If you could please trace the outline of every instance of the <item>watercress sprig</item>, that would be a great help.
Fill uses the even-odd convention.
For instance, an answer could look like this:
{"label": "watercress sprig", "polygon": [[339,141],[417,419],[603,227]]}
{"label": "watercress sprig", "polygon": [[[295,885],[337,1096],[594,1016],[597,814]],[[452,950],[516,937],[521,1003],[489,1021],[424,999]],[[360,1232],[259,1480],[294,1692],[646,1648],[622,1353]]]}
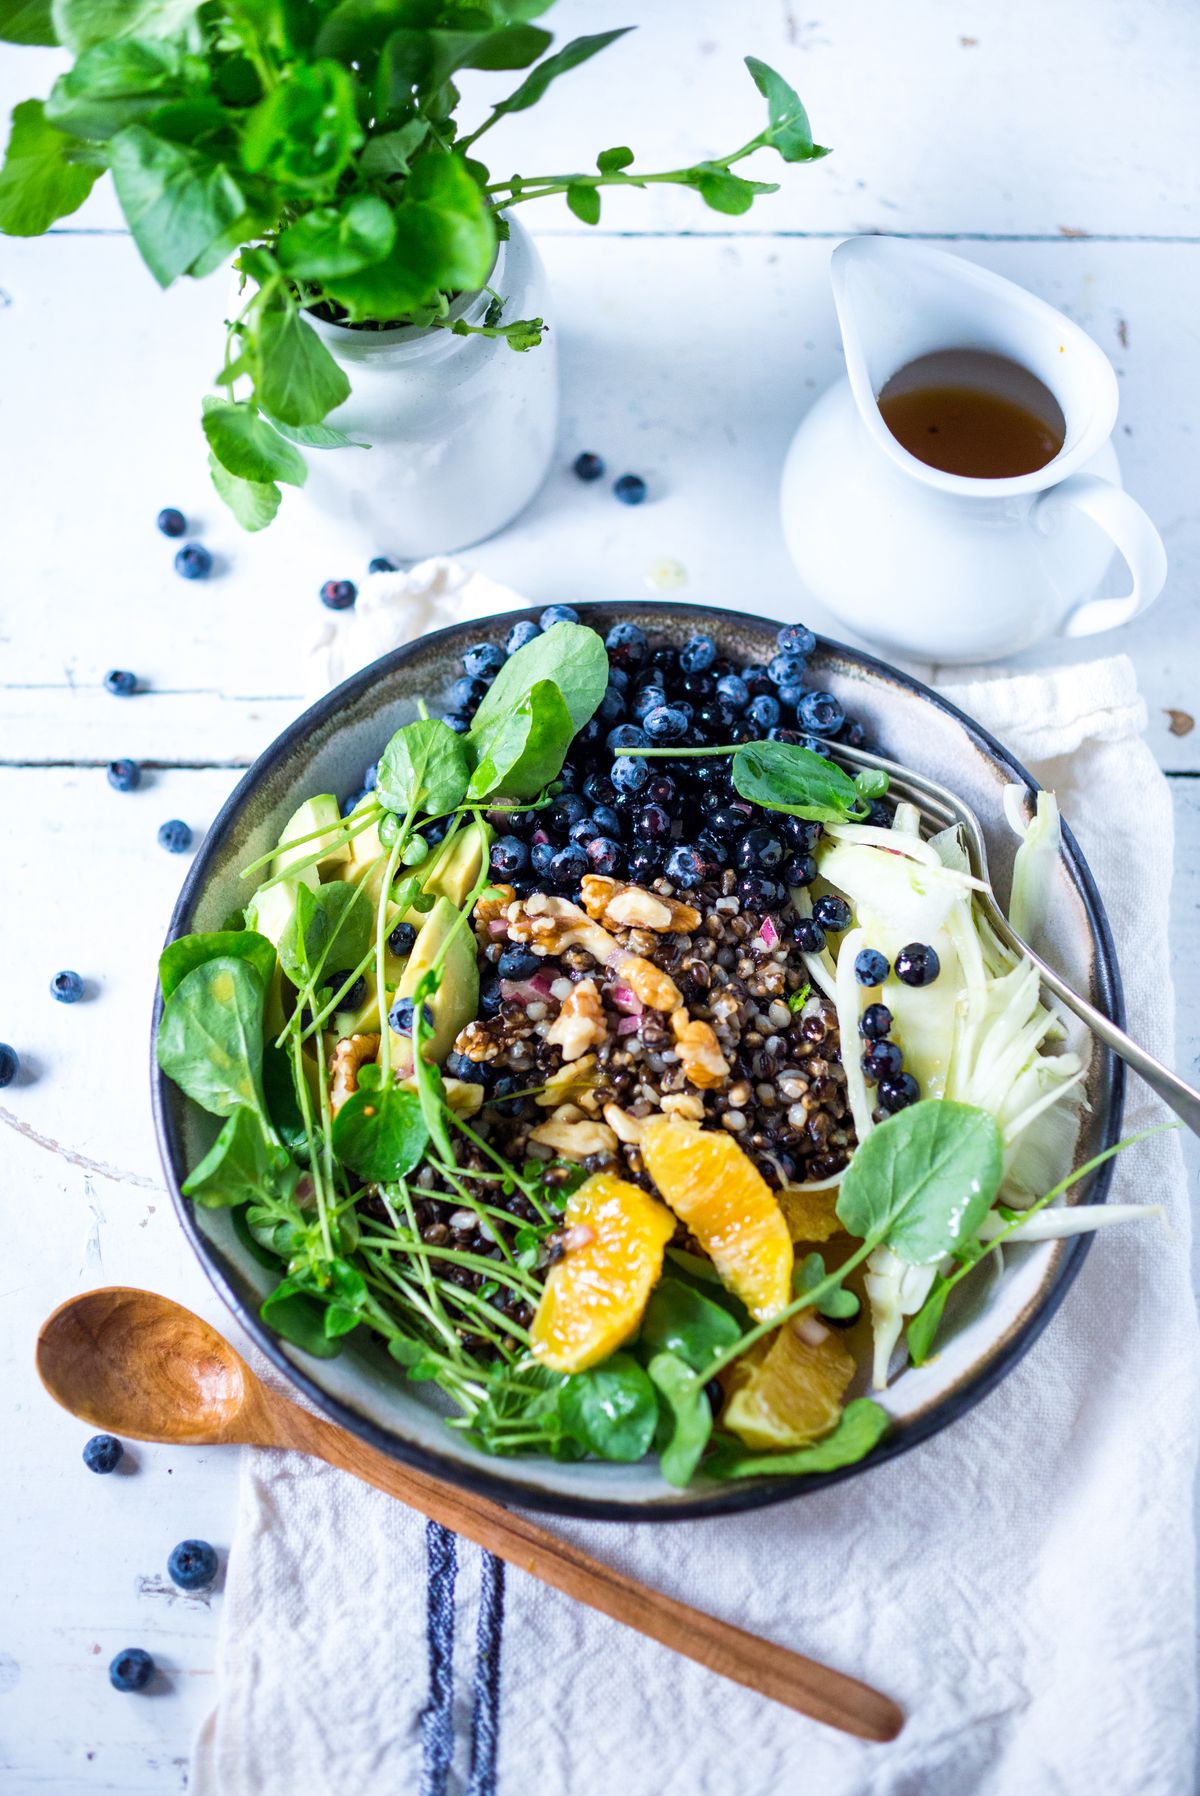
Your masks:
{"label": "watercress sprig", "polygon": [[766,739],[739,744],[686,748],[620,747],[613,752],[621,757],[670,758],[731,757],[731,777],[737,794],[751,803],[812,821],[838,823],[860,821],[869,814],[869,801],[882,796],[888,788],[888,776],[883,769],[865,769],[852,779],[834,762],[797,743]]}

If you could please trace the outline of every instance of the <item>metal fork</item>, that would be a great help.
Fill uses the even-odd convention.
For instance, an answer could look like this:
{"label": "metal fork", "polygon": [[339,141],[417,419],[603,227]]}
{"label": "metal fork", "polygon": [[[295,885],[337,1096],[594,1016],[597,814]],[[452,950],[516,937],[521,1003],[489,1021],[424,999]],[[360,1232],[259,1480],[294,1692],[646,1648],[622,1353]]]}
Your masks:
{"label": "metal fork", "polygon": [[975,894],[997,936],[1015,952],[1028,958],[1040,972],[1043,984],[1087,1026],[1095,1036],[1131,1067],[1195,1134],[1200,1135],[1200,1093],[1137,1044],[1122,1029],[1078,993],[1013,929],[995,897],[988,867],[985,837],[977,816],[959,797],[944,787],[901,764],[839,743],[830,745],[833,761],[852,770],[881,769],[889,775],[889,796],[908,800],[940,827],[956,824],[961,828],[972,874],[987,888]]}

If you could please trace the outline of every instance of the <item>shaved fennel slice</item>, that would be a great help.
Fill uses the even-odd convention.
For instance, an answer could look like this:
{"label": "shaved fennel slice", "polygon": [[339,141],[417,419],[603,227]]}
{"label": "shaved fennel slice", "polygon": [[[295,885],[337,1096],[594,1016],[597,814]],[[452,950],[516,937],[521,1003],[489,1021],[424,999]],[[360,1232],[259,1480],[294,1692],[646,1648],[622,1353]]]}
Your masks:
{"label": "shaved fennel slice", "polygon": [[[1006,1237],[1011,1242],[1036,1242],[1066,1238],[1129,1222],[1137,1222],[1156,1218],[1165,1219],[1165,1208],[1160,1204],[1084,1204],[1053,1207],[1037,1213],[1011,1230]],[[991,1211],[979,1227],[978,1239],[984,1243],[1009,1230],[1009,1223],[996,1211]]]}
{"label": "shaved fennel slice", "polygon": [[872,1382],[875,1389],[882,1390],[887,1386],[890,1361],[907,1318],[919,1310],[927,1297],[939,1269],[937,1265],[912,1266],[904,1262],[888,1247],[881,1246],[868,1255],[864,1277],[864,1286],[870,1303],[874,1342],[873,1353]]}
{"label": "shaved fennel slice", "polygon": [[1004,809],[1009,824],[1022,839],[1015,857],[1008,915],[1015,932],[1033,945],[1044,927],[1049,913],[1056,869],[1061,849],[1061,821],[1055,797],[1051,792],[1038,790],[1034,819],[1027,823],[1023,811],[1025,787],[1014,784],[1004,787]]}
{"label": "shaved fennel slice", "polygon": [[847,1092],[859,1144],[865,1140],[873,1126],[873,1106],[869,1095],[858,1049],[861,988],[856,977],[854,963],[859,950],[868,944],[868,936],[863,928],[850,929],[842,938],[837,961],[835,998]]}
{"label": "shaved fennel slice", "polygon": [[908,801],[899,801],[896,805],[894,814],[893,829],[900,834],[919,837],[921,830],[921,814],[918,807]]}
{"label": "shaved fennel slice", "polygon": [[[836,1001],[836,967],[828,949],[824,949],[819,953],[802,952],[802,959],[811,980],[832,1000]],[[789,892],[798,915],[808,918],[812,913],[812,901],[807,889],[803,887],[792,887]]]}

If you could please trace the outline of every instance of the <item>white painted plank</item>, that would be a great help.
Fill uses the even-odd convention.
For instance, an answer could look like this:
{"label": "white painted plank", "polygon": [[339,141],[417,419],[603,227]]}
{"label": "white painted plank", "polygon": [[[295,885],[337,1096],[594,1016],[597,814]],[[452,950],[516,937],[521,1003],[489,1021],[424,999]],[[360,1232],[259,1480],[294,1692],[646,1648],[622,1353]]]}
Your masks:
{"label": "white painted plank", "polygon": [[[710,212],[694,194],[667,187],[605,199],[604,227],[640,231],[934,231],[938,232],[1196,234],[1195,138],[1194,97],[1200,82],[1200,16],[1188,0],[1076,0],[1070,4],[1015,0],[1003,7],[936,0],[898,6],[893,0],[841,0],[818,16],[795,0],[734,6],[727,0],[659,0],[654,7],[632,7],[619,0],[560,0],[545,20],[560,44],[571,37],[638,22],[637,33],[563,79],[538,106],[501,124],[480,146],[498,175],[590,170],[599,149],[628,142],[646,170],[666,169],[732,150],[758,132],[766,111],[741,62],[748,51],[776,66],[805,98],[817,138],[836,153],[817,168],[787,168],[765,153],[747,167],[755,178],[782,183],[741,221]],[[47,91],[61,60],[54,52],[6,49],[0,60],[0,104]],[[473,124],[518,75],[465,75],[463,119]],[[92,226],[120,222],[106,181],[75,219]],[[548,229],[577,229],[562,200],[525,207]]]}
{"label": "white painted plank", "polygon": [[[4,246],[12,304],[0,313],[0,348],[9,376],[0,388],[0,490],[7,494],[6,577],[0,596],[0,678],[18,689],[0,693],[0,760],[71,759],[140,752],[171,761],[250,759],[280,726],[280,706],[303,689],[305,649],[325,619],[316,592],[326,577],[358,576],[380,545],[310,513],[290,491],[275,526],[255,538],[242,534],[211,492],[196,414],[220,341],[221,281],[159,294],[122,238],[63,238]],[[544,239],[564,373],[560,464],[526,515],[466,558],[535,601],[645,593],[648,570],[665,558],[681,562],[689,579],[680,596],[810,620],[844,633],[804,597],[784,551],[777,515],[778,468],[799,416],[842,365],[827,283],[828,244],[802,241]],[[1152,712],[1152,742],[1166,767],[1197,769],[1199,737],[1169,735],[1165,707],[1194,712],[1200,618],[1193,601],[1200,569],[1196,439],[1187,398],[1200,387],[1200,247],[1062,242],[970,245],[976,259],[1027,284],[1080,320],[1114,358],[1123,384],[1119,444],[1130,488],[1162,526],[1172,564],[1167,594],[1144,620],[1108,638],[1044,650],[1042,659],[1123,649],[1134,656]],[[182,506],[218,557],[218,573],[205,583],[183,583],[170,569],[174,546],[155,532],[152,518],[163,503]],[[614,474],[634,467],[650,480],[650,502],[633,511],[570,476],[569,460],[583,447],[602,452]],[[177,702],[109,699],[97,686],[109,665],[132,667],[156,693],[183,695]]]}

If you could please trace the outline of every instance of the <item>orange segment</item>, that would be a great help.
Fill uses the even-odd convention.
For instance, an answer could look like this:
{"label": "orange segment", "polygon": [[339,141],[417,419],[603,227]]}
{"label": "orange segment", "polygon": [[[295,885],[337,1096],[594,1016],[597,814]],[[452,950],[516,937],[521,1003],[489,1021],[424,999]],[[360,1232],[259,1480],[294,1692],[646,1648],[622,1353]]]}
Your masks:
{"label": "orange segment", "polygon": [[732,1389],[721,1415],[721,1424],[753,1449],[766,1450],[803,1446],[829,1432],[840,1418],[843,1395],[855,1371],[855,1359],[836,1335],[811,1318],[785,1324],[774,1337],[766,1354],[748,1371],[731,1380]]}
{"label": "orange segment", "polygon": [[638,1187],[607,1174],[595,1174],[569,1197],[563,1221],[568,1240],[578,1231],[561,1260],[550,1269],[530,1332],[534,1357],[557,1372],[576,1373],[603,1361],[637,1330],[651,1290],[661,1273],[664,1247],[675,1231],[675,1220],[669,1210]]}
{"label": "orange segment", "polygon": [[645,1124],[640,1145],[646,1168],[664,1198],[711,1259],[722,1282],[742,1300],[756,1320],[768,1320],[790,1302],[793,1254],[788,1225],[772,1192],[742,1148],[724,1131],[708,1131],[673,1116],[658,1116]]}
{"label": "orange segment", "polygon": [[821,1190],[810,1190],[802,1186],[792,1186],[780,1190],[775,1196],[787,1222],[792,1242],[819,1243],[845,1231],[835,1211],[839,1190],[836,1186]]}

